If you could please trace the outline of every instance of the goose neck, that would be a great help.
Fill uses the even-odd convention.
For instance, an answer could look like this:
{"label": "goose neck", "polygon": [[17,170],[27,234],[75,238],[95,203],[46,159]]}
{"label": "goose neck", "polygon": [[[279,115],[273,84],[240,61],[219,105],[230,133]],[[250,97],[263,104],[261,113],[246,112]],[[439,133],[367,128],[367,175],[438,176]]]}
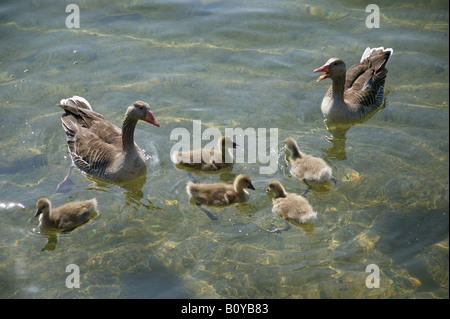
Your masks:
{"label": "goose neck", "polygon": [[122,130],[122,143],[123,151],[126,153],[131,152],[135,150],[134,141],[134,133],[137,122],[137,120],[131,119],[130,120],[127,116],[123,121]]}
{"label": "goose neck", "polygon": [[300,158],[302,158],[302,156],[297,145],[294,145],[290,150],[291,154],[291,158],[292,160]]}
{"label": "goose neck", "polygon": [[339,76],[332,78],[332,83],[333,81],[332,88],[332,96],[334,100],[344,100],[344,99],[345,78],[346,80],[345,73],[341,76]]}
{"label": "goose neck", "polygon": [[276,187],[273,193],[275,199],[276,198],[285,198],[287,195],[285,189],[281,186],[277,188]]}

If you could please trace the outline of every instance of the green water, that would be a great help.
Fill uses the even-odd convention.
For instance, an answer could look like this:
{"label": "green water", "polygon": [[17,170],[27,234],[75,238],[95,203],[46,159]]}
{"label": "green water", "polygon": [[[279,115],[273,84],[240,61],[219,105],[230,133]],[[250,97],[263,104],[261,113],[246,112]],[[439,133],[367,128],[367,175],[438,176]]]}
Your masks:
{"label": "green water", "polygon": [[[448,109],[449,93],[448,1],[378,1],[381,17],[379,30],[366,28],[365,1],[246,1],[79,1],[81,29],[67,29],[65,5],[58,1],[3,1],[0,5],[0,231],[0,298],[442,298],[448,298],[449,186]],[[190,203],[185,190],[189,172],[175,168],[170,159],[170,148],[177,142],[169,139],[171,131],[180,126],[192,131],[192,120],[200,120],[205,127],[230,128],[278,128],[278,169],[272,176],[258,173],[262,163],[239,163],[219,173],[193,173],[201,182],[232,181],[239,172],[250,175],[256,188],[247,203],[209,210],[219,218],[215,222]],[[98,112],[119,126],[127,106],[136,100],[148,101],[161,128],[139,122],[135,135],[136,142],[147,153],[147,176],[124,186],[92,181],[75,169],[71,176],[75,186],[68,194],[55,194],[55,187],[64,177],[71,163],[60,119],[62,112],[55,104],[72,95],[84,96]],[[348,66],[358,62],[365,47],[392,47],[395,52],[388,66],[386,109],[354,127],[326,127],[319,106],[330,81],[315,82],[318,75],[311,72],[335,55],[344,59]],[[329,188],[310,191],[307,197],[319,216],[313,225],[291,227],[290,231],[269,235],[266,231],[284,225],[271,211],[271,200],[263,190],[271,179],[279,179],[289,192],[302,193],[307,187],[290,176],[282,141],[289,136],[296,138],[302,151],[324,158],[332,166],[338,182]],[[36,200],[45,195],[57,206],[69,201],[97,197],[100,213],[94,220],[70,233],[61,235],[54,251],[41,251],[48,241],[39,231],[34,214]],[[365,267],[374,263],[380,268],[380,288],[367,289]],[[75,263],[80,269],[80,288],[66,288],[66,265]]]}

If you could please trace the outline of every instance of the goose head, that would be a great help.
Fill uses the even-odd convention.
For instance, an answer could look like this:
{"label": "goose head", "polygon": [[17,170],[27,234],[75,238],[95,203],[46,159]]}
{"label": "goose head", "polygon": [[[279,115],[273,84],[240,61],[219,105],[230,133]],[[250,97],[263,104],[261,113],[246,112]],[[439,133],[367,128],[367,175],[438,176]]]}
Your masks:
{"label": "goose head", "polygon": [[251,179],[248,175],[244,174],[241,174],[236,177],[234,184],[236,190],[241,190],[246,188],[250,189],[255,190],[254,186],[252,184]]}
{"label": "goose head", "polygon": [[295,154],[299,153],[299,149],[297,144],[295,140],[291,137],[289,137],[285,139],[284,144],[285,142],[285,147],[291,154]]}
{"label": "goose head", "polygon": [[266,192],[272,192],[275,198],[281,197],[285,197],[286,195],[285,190],[281,183],[277,180],[271,180],[268,185],[265,189]]}
{"label": "goose head", "polygon": [[238,144],[235,143],[230,137],[226,136],[222,136],[219,140],[219,145],[220,149],[224,150],[225,149],[234,148],[238,148]]}
{"label": "goose head", "polygon": [[36,209],[35,218],[43,213],[44,213],[44,215],[49,213],[51,206],[51,202],[46,198],[42,198],[37,201],[36,205],[37,211]]}
{"label": "goose head", "polygon": [[341,77],[346,74],[346,66],[343,60],[339,58],[331,58],[321,67],[314,70],[314,73],[320,72],[324,72],[315,82],[319,82],[326,78],[330,78],[332,79],[336,78]]}
{"label": "goose head", "polygon": [[146,103],[141,101],[137,101],[132,104],[132,105],[128,107],[126,114],[126,118],[133,120],[142,120],[153,125],[160,128],[160,124],[157,122],[150,109],[150,106]]}

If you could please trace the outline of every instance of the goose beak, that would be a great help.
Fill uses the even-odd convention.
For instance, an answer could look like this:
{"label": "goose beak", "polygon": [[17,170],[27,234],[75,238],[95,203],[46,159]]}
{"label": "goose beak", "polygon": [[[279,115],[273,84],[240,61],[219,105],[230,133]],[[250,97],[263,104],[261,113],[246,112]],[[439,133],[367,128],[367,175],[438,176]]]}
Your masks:
{"label": "goose beak", "polygon": [[250,183],[248,187],[246,188],[250,189],[255,190],[254,186]]}
{"label": "goose beak", "polygon": [[144,119],[144,121],[153,125],[157,127],[160,127],[160,125],[156,120],[153,115],[150,111],[147,111],[147,113]]}
{"label": "goose beak", "polygon": [[35,217],[39,216],[42,212],[40,209],[37,209],[35,214],[34,217]]}
{"label": "goose beak", "polygon": [[314,70],[313,72],[315,73],[320,72],[325,72],[315,81],[318,82],[319,82],[323,80],[329,76],[329,64],[326,64],[321,67]]}

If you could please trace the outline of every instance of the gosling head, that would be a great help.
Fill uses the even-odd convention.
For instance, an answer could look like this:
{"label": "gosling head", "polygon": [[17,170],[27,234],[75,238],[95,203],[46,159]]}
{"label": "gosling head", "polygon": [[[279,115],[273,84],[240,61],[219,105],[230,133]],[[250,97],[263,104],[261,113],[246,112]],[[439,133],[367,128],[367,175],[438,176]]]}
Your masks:
{"label": "gosling head", "polygon": [[241,174],[236,177],[234,185],[236,190],[240,189],[244,189],[246,188],[250,189],[255,190],[254,186],[252,184],[251,179],[248,175],[244,174]]}
{"label": "gosling head", "polygon": [[127,118],[135,120],[142,120],[153,125],[160,128],[160,124],[157,122],[150,109],[150,106],[146,103],[141,101],[137,101],[127,108],[126,117]]}
{"label": "gosling head", "polygon": [[315,74],[317,72],[324,72],[315,82],[319,82],[326,78],[330,78],[332,79],[336,78],[341,77],[346,74],[346,66],[343,60],[338,58],[331,58],[321,67],[314,70]]}
{"label": "gosling head", "polygon": [[281,183],[277,180],[271,180],[268,185],[265,189],[266,192],[272,192],[272,193],[275,198],[282,197],[286,197],[286,193],[284,188]]}
{"label": "gosling head", "polygon": [[47,214],[49,211],[51,207],[51,202],[46,198],[42,198],[37,201],[36,205],[37,211],[36,209],[35,217],[36,217],[42,214],[42,213]]}
{"label": "gosling head", "polygon": [[285,139],[285,148],[290,152],[292,157],[301,157],[300,152],[298,146],[296,142],[292,137],[289,137]]}
{"label": "gosling head", "polygon": [[219,140],[219,146],[222,150],[225,149],[234,148],[238,148],[238,144],[235,143],[230,137],[226,136],[222,136]]}

